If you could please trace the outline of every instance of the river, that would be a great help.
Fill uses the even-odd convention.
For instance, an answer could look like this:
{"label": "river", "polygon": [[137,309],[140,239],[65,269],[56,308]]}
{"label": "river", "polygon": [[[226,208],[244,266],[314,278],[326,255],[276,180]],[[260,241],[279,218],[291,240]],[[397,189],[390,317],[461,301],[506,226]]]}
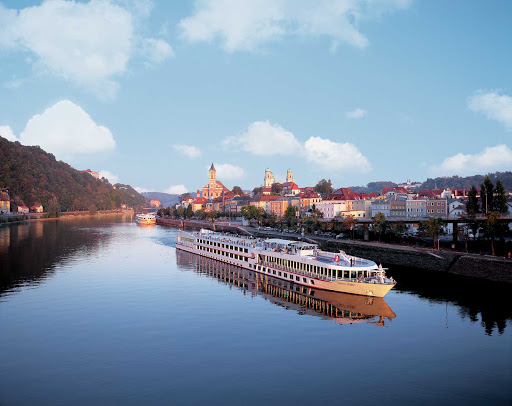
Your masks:
{"label": "river", "polygon": [[167,227],[138,227],[129,217],[108,217],[45,221],[0,227],[0,405],[231,405],[256,405],[379,404],[510,404],[512,397],[511,287],[463,278],[394,267],[389,272],[399,283],[383,300],[311,290],[174,250],[175,230]]}

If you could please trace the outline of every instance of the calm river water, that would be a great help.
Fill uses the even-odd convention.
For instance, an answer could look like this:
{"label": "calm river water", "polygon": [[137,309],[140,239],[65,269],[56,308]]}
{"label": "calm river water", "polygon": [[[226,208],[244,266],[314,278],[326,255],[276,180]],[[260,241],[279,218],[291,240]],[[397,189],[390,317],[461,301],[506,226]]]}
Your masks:
{"label": "calm river water", "polygon": [[495,284],[403,269],[393,269],[389,272],[399,283],[383,300],[311,290],[265,278],[242,270],[180,252],[174,249],[175,230],[161,227],[139,227],[128,219],[111,218],[47,221],[0,228],[0,405],[234,405],[403,404],[510,404],[512,397],[512,325],[511,289]]}

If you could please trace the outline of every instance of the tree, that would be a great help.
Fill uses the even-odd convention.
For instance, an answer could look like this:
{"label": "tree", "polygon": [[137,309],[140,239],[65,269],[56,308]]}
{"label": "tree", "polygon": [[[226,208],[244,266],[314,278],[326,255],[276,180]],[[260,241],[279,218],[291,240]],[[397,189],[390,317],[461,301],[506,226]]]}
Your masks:
{"label": "tree", "polygon": [[499,221],[500,213],[496,211],[492,211],[487,214],[487,219],[484,225],[484,231],[486,235],[490,238],[492,255],[494,256],[495,254],[494,244],[494,240],[496,236],[500,231],[500,223]]}
{"label": "tree", "polygon": [[96,206],[93,204],[89,206],[88,210],[90,215],[94,215],[98,214],[98,210]]}
{"label": "tree", "polygon": [[275,195],[278,195],[282,193],[283,187],[281,183],[273,183],[271,187],[271,193]]}
{"label": "tree", "polygon": [[238,186],[234,186],[232,190],[232,193],[239,196],[243,196],[244,194],[243,190]]}
{"label": "tree", "polygon": [[207,213],[208,220],[209,219],[213,221],[216,218],[218,214],[219,213],[214,210],[212,210],[208,212]]}
{"label": "tree", "polygon": [[60,217],[61,211],[60,205],[58,201],[54,198],[48,204],[47,212],[48,214],[48,218],[56,218]]}
{"label": "tree", "polygon": [[457,227],[457,231],[458,237],[461,240],[465,242],[465,248],[466,254],[468,251],[468,241],[470,237],[470,228],[469,224],[459,223]]}
{"label": "tree", "polygon": [[468,195],[468,200],[466,204],[466,210],[468,214],[474,214],[478,213],[479,209],[478,199],[477,195],[477,191],[474,185],[470,188]]}
{"label": "tree", "polygon": [[484,182],[481,185],[480,195],[481,199],[482,207],[482,212],[486,213],[493,210],[494,206],[494,186],[492,181],[488,175],[484,178]]}
{"label": "tree", "polygon": [[189,204],[187,207],[185,214],[185,215],[188,219],[192,218],[193,214],[194,214],[192,206],[192,204]]}
{"label": "tree", "polygon": [[191,197],[191,196],[189,192],[188,192],[181,194],[179,197],[179,201],[182,202],[184,202],[182,201]]}
{"label": "tree", "polygon": [[352,239],[354,238],[354,229],[356,225],[356,220],[354,216],[350,214],[343,216],[343,226],[345,229],[350,231]]}
{"label": "tree", "polygon": [[505,213],[508,211],[508,207],[506,194],[505,189],[501,180],[502,179],[498,179],[496,183],[496,186],[494,196],[493,207],[493,211],[496,211],[500,213]]}
{"label": "tree", "polygon": [[434,248],[439,249],[439,236],[444,235],[445,233],[444,226],[445,222],[440,218],[430,218],[426,221],[421,221],[419,224],[419,230],[420,234],[433,239]]}
{"label": "tree", "polygon": [[181,220],[184,217],[185,211],[184,207],[180,205],[176,210],[177,217],[178,216]]}
{"label": "tree", "polygon": [[284,214],[284,218],[288,226],[292,226],[296,225],[297,221],[297,216],[298,208],[295,206],[291,205],[289,206],[288,206]]}
{"label": "tree", "polygon": [[263,188],[261,187],[255,187],[253,190],[253,195],[261,195],[263,191]]}
{"label": "tree", "polygon": [[372,221],[374,231],[378,233],[379,237],[379,243],[381,240],[381,234],[384,234],[387,228],[388,224],[387,220],[384,214],[380,212],[378,213],[377,213],[373,219],[373,223]]}
{"label": "tree", "polygon": [[254,219],[261,220],[264,210],[261,208],[256,206],[250,205],[246,205],[241,208],[241,212],[243,217],[247,219]]}
{"label": "tree", "polygon": [[333,188],[331,182],[324,179],[322,179],[316,184],[315,189],[315,191],[319,193],[329,194],[333,192]]}
{"label": "tree", "polygon": [[391,233],[396,236],[403,236],[407,231],[407,227],[405,223],[401,221],[399,221],[391,224],[389,228]]}

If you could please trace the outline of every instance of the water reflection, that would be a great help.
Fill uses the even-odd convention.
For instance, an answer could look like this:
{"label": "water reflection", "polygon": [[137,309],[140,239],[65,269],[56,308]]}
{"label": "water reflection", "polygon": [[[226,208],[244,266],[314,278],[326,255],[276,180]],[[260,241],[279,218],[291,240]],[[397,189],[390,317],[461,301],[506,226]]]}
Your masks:
{"label": "water reflection", "polygon": [[[0,297],[7,292],[28,284],[38,284],[54,272],[55,265],[68,260],[78,253],[82,256],[86,256],[98,251],[102,245],[112,238],[112,234],[103,232],[101,227],[112,223],[113,218],[83,218],[54,220],[31,222],[0,227]],[[124,220],[119,217],[114,220],[119,222]]]}
{"label": "water reflection", "polygon": [[192,269],[199,274],[203,274],[240,289],[253,295],[262,297],[275,305],[288,310],[292,310],[302,315],[308,315],[334,321],[339,324],[369,323],[381,327],[386,326],[396,315],[382,298],[353,295],[308,288],[228,264],[178,250],[176,250],[177,262],[179,266]]}
{"label": "water reflection", "polygon": [[509,284],[494,282],[444,273],[440,272],[435,274],[430,271],[425,271],[403,267],[393,267],[393,276],[401,282],[396,286],[395,291],[414,295],[439,303],[451,303],[456,305],[461,318],[466,318],[475,323],[479,322],[485,330],[487,335],[492,335],[495,330],[500,334],[504,333],[507,321],[512,320],[512,307],[509,302],[512,295],[512,288]]}

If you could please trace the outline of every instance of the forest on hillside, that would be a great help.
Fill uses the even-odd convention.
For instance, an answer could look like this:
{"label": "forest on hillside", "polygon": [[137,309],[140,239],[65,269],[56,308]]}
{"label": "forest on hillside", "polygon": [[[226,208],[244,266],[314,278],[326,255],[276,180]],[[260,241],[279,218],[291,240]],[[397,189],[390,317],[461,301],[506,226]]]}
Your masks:
{"label": "forest on hillside", "polygon": [[[443,189],[447,188],[456,189],[469,188],[474,185],[478,190],[484,181],[486,175],[476,175],[464,177],[455,176],[447,177],[428,178],[422,185],[423,189],[432,189],[436,188]],[[505,172],[497,172],[488,174],[494,184],[500,178],[506,190],[512,190],[512,171],[507,171]]]}
{"label": "forest on hillside", "polygon": [[99,210],[105,210],[118,208],[125,204],[130,207],[139,207],[146,204],[146,199],[128,185],[117,184],[115,189],[105,178],[99,180],[86,173],[81,172],[62,161],[57,161],[53,155],[46,152],[37,146],[24,146],[17,142],[11,142],[0,136],[0,188],[8,188],[11,201],[11,204],[30,206],[37,202],[41,203],[46,210],[48,206],[57,204],[62,211],[88,210],[94,207]]}

